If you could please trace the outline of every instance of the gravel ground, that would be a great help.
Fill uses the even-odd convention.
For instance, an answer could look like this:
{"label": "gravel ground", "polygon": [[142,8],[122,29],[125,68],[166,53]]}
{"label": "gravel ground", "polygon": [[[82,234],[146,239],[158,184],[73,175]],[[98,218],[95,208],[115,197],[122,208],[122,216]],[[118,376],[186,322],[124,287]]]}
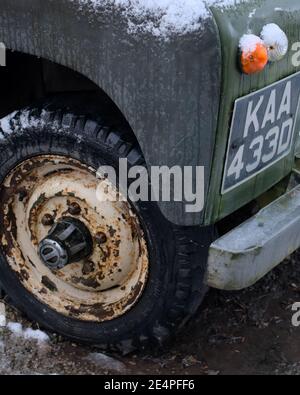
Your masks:
{"label": "gravel ground", "polygon": [[[92,348],[72,343],[54,334],[48,333],[49,340],[42,339],[40,332],[19,332],[12,326],[13,332],[6,326],[0,329],[0,374],[117,374],[187,374],[208,375],[241,374],[276,374],[285,375],[300,374],[300,327],[292,327],[292,305],[296,302],[300,302],[300,252],[298,252],[256,285],[242,292],[233,293],[214,291],[210,291],[203,305],[194,319],[168,350],[155,350],[152,355],[137,353],[125,356],[117,355],[106,355]],[[9,305],[4,297],[7,322],[16,322],[22,325],[24,330],[30,328],[39,329],[35,323],[31,323],[19,312]],[[32,335],[38,339],[31,339]]]}

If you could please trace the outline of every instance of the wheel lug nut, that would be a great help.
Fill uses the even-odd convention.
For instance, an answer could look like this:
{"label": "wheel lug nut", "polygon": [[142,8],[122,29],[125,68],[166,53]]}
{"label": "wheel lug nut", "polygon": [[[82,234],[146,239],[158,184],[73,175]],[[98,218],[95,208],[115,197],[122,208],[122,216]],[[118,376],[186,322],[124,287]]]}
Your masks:
{"label": "wheel lug nut", "polygon": [[95,238],[98,244],[103,244],[107,242],[107,237],[105,233],[103,232],[99,232],[96,234],[96,238]]}
{"label": "wheel lug nut", "polygon": [[68,212],[72,215],[79,215],[81,212],[81,208],[78,203],[74,202],[73,202],[69,204]]}
{"label": "wheel lug nut", "polygon": [[45,226],[52,226],[54,223],[54,217],[50,214],[45,214],[42,219],[42,224]]}

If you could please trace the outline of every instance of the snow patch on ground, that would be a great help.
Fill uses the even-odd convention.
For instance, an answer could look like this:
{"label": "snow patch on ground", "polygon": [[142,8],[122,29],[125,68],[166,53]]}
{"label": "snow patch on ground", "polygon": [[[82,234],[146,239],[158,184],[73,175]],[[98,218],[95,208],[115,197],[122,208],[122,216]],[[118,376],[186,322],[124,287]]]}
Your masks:
{"label": "snow patch on ground", "polygon": [[24,338],[28,340],[35,340],[41,343],[46,342],[47,342],[50,340],[48,335],[44,332],[40,330],[34,330],[30,328],[29,328],[24,331]]}
{"label": "snow patch on ground", "polygon": [[7,326],[6,325],[6,319],[4,315],[0,314],[0,328],[3,327]]}
{"label": "snow patch on ground", "polygon": [[12,322],[7,323],[7,327],[11,333],[18,337],[22,337],[27,340],[34,340],[38,342],[39,343],[44,343],[49,341],[50,340],[48,335],[40,330],[34,330],[30,328],[24,329],[20,323]]}
{"label": "snow patch on ground", "polygon": [[155,36],[162,37],[167,37],[172,34],[183,34],[199,30],[204,20],[210,17],[209,6],[215,6],[224,8],[232,6],[246,0],[69,0],[74,3],[78,3],[81,8],[85,5],[91,8],[96,12],[101,9],[120,9],[122,13],[128,21],[128,33],[149,32]]}
{"label": "snow patch on ground", "polygon": [[86,359],[90,362],[94,363],[96,365],[100,365],[102,369],[106,369],[115,371],[120,373],[124,373],[126,370],[126,366],[121,362],[104,354],[100,353],[90,353]]}
{"label": "snow patch on ground", "polygon": [[23,331],[22,325],[19,323],[13,322],[9,322],[7,325],[7,327],[10,331],[12,333],[15,335],[20,336],[22,335]]}
{"label": "snow patch on ground", "polygon": [[6,310],[5,305],[4,303],[0,302],[0,328],[6,326]]}

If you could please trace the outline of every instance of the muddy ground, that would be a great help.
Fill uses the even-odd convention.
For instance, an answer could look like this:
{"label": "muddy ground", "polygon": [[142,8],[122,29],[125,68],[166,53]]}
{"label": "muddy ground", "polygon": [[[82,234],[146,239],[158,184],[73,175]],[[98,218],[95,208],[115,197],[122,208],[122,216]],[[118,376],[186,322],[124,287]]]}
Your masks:
{"label": "muddy ground", "polygon": [[[54,334],[49,334],[50,340],[42,343],[35,340],[29,340],[12,333],[6,328],[0,330],[0,374],[171,374],[223,375],[228,374],[300,374],[300,327],[293,327],[291,321],[293,313],[291,306],[296,302],[300,302],[300,252],[298,252],[255,286],[242,292],[233,293],[210,291],[202,307],[193,321],[177,339],[171,348],[162,352],[157,350],[154,355],[139,353],[123,356],[114,354],[107,356],[92,348],[72,343]],[[36,324],[28,322],[25,317],[6,303],[7,320],[22,323],[24,327],[36,328]]]}

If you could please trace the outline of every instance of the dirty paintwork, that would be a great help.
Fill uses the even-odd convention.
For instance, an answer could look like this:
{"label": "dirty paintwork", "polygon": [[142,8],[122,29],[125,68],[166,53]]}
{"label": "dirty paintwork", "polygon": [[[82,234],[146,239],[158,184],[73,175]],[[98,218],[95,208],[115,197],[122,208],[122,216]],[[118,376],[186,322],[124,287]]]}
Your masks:
{"label": "dirty paintwork", "polygon": [[[107,200],[116,191],[108,179],[97,179],[95,171],[75,160],[57,156],[40,156],[24,162],[11,172],[0,191],[1,206],[0,215],[0,229],[2,237],[2,248],[11,267],[16,273],[23,285],[41,301],[62,314],[82,320],[99,322],[113,319],[123,314],[134,306],[141,295],[146,285],[148,274],[148,254],[147,245],[138,219],[126,201],[112,202]],[[59,270],[51,270],[43,264],[38,254],[39,244],[48,234],[53,223],[67,216],[81,221],[88,228],[93,240],[93,250],[91,255],[78,262],[71,263]],[[107,197],[106,201],[100,201],[101,197]]]}
{"label": "dirty paintwork", "polygon": [[186,202],[160,202],[159,206],[167,219],[179,225],[210,225],[238,209],[275,185],[291,171],[293,163],[293,153],[248,182],[222,196],[221,185],[231,120],[235,100],[298,71],[291,63],[292,50],[283,60],[268,65],[264,71],[258,75],[248,76],[242,74],[238,62],[238,45],[241,36],[248,32],[259,34],[266,23],[276,23],[287,33],[290,43],[300,41],[300,8],[298,0],[256,0],[242,1],[227,9],[211,8],[211,17],[206,19],[197,30],[184,34],[171,34],[166,41],[148,32],[128,33],[128,22],[120,11],[100,8],[97,13],[83,4],[80,8],[77,1],[61,0],[2,0],[0,11],[0,40],[6,44],[7,48],[47,59],[68,67],[87,77],[103,89],[121,110],[137,137],[148,165],[185,166],[205,166],[205,189],[206,209],[200,213],[186,213]]}
{"label": "dirty paintwork", "polygon": [[[148,32],[142,32],[137,35],[128,32],[128,20],[119,10],[98,9],[98,14],[85,5],[79,6],[77,1],[63,0],[1,0],[0,15],[0,40],[6,44],[7,48],[47,59],[68,67],[87,77],[104,90],[120,109],[132,128],[140,144],[148,165],[185,166],[205,166],[206,170],[205,192],[207,192],[217,121],[221,80],[221,55],[218,31],[213,18],[208,18],[199,29],[184,35],[175,35],[164,41]],[[161,202],[160,206],[166,217],[173,222],[186,225],[201,224],[204,213],[186,213],[185,202]]]}
{"label": "dirty paintwork", "polygon": [[[247,182],[228,193],[221,195],[221,186],[232,114],[235,100],[284,78],[299,71],[299,67],[293,66],[292,61],[293,52],[291,43],[300,42],[300,5],[298,0],[253,0],[236,6],[234,9],[224,10],[213,9],[213,13],[219,27],[222,44],[223,71],[222,82],[222,100],[220,105],[219,122],[212,172],[209,197],[207,203],[206,222],[211,223],[223,218],[257,197],[277,183],[291,172],[294,162],[294,150],[286,157]],[[276,23],[283,29],[289,38],[290,46],[289,51],[285,58],[278,62],[268,64],[264,71],[256,75],[248,76],[242,74],[238,62],[238,53],[239,41],[242,35],[251,32],[259,36],[263,27],[268,23]],[[300,130],[300,121],[299,119],[295,130]]]}

